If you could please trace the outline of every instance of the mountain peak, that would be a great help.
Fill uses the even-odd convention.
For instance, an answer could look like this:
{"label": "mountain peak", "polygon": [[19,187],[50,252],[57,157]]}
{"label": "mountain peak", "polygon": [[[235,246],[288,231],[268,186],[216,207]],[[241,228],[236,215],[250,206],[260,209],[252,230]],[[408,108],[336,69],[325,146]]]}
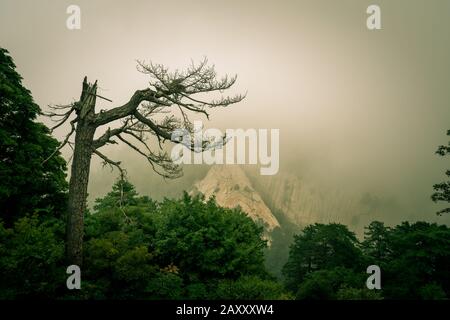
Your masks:
{"label": "mountain peak", "polygon": [[203,180],[197,182],[194,186],[194,192],[202,192],[208,200],[211,196],[215,196],[217,203],[221,206],[229,208],[233,208],[238,207],[257,223],[263,225],[266,232],[270,232],[276,227],[280,226],[276,218],[264,202],[259,194],[253,187],[244,170],[238,165],[213,165]]}

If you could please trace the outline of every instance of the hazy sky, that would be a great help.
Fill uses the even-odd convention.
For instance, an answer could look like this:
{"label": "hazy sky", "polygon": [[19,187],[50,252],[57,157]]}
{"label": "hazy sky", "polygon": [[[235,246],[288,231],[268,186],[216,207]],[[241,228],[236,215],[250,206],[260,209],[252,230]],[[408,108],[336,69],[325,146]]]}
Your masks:
{"label": "hazy sky", "polygon": [[[26,85],[44,110],[48,104],[70,103],[79,98],[82,78],[86,75],[91,80],[99,79],[100,93],[115,102],[99,101],[99,108],[107,109],[126,102],[134,90],[145,88],[147,78],[136,71],[136,59],[151,60],[174,68],[183,66],[206,55],[221,73],[239,74],[235,91],[249,92],[245,101],[229,109],[221,109],[212,113],[211,127],[230,128],[280,128],[281,166],[339,188],[362,190],[397,199],[405,206],[404,217],[420,217],[435,220],[434,212],[440,207],[431,202],[432,185],[443,180],[449,161],[434,155],[437,145],[446,143],[446,130],[450,128],[450,0],[420,1],[405,0],[373,1],[355,0],[349,1],[321,0],[299,1],[188,1],[86,1],[0,0],[0,45],[9,50]],[[146,179],[155,179],[145,161],[127,153],[125,147],[115,147],[109,155],[129,159],[130,176],[145,193]],[[109,171],[100,169],[98,160],[92,170],[90,193],[97,196],[108,190],[113,179]],[[370,31],[366,28],[366,8],[373,2],[381,6],[382,30]],[[66,9],[72,3],[81,7],[81,30],[67,30],[66,25]],[[65,133],[63,128],[55,134],[59,138]]]}

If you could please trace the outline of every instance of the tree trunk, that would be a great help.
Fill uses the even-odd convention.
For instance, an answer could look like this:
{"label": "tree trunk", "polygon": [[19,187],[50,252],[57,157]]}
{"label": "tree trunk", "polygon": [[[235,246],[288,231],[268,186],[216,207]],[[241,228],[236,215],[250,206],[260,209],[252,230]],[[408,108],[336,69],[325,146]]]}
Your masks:
{"label": "tree trunk", "polygon": [[69,186],[68,206],[66,230],[66,253],[68,264],[82,266],[82,249],[84,230],[84,217],[86,209],[87,192],[92,152],[92,145],[96,127],[91,123],[95,108],[95,104],[96,84],[92,85],[88,84],[85,78],[79,105],[75,141]]}
{"label": "tree trunk", "polygon": [[69,187],[68,212],[67,231],[67,255],[69,263],[81,266],[82,262],[82,249],[84,221],[84,217],[86,209],[87,190],[88,186],[90,168],[90,164],[92,152],[92,143],[95,129],[87,126],[83,127],[78,126],[76,131],[75,144]]}

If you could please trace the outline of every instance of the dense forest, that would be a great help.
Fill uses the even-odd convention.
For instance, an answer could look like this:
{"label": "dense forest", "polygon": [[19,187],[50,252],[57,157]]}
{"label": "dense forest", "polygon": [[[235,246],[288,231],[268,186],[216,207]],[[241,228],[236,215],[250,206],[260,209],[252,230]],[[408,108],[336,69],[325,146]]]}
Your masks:
{"label": "dense forest", "polygon": [[[11,57],[5,49],[0,50],[0,299],[231,299],[361,299],[448,299],[450,293],[450,227],[424,222],[405,222],[396,226],[388,226],[376,220],[366,227],[364,239],[360,240],[344,224],[310,224],[300,230],[286,222],[273,231],[271,246],[263,237],[263,228],[256,225],[242,210],[219,207],[215,200],[185,193],[182,198],[157,201],[137,193],[133,184],[124,177],[117,180],[109,193],[95,201],[95,205],[86,212],[81,290],[67,289],[66,233],[68,186],[66,179],[67,164],[58,151],[59,142],[52,137],[48,128],[35,120],[42,112],[22,82]],[[369,290],[366,286],[368,265],[378,265],[382,272],[382,290]],[[435,185],[434,201],[449,201],[449,182]],[[449,154],[450,148],[443,146],[437,152],[442,155]]]}

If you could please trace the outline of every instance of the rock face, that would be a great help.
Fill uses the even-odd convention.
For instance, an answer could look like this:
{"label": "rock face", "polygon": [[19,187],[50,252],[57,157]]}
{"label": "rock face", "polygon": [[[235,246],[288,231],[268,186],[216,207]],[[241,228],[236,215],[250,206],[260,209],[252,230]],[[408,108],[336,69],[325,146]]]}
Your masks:
{"label": "rock face", "polygon": [[265,238],[271,243],[270,232],[281,225],[269,207],[275,210],[290,222],[302,227],[315,223],[340,223],[352,226],[358,234],[362,234],[364,226],[373,220],[374,216],[371,212],[371,208],[361,200],[361,195],[324,185],[320,185],[316,182],[303,179],[291,173],[283,172],[273,176],[261,176],[251,170],[244,169],[237,165],[216,165],[211,167],[205,177],[194,185],[192,193],[200,192],[204,194],[207,199],[214,195],[218,204],[224,207],[232,208],[239,207],[258,224],[263,226],[265,230]]}
{"label": "rock face", "polygon": [[218,204],[223,207],[232,208],[239,207],[258,224],[264,227],[266,234],[270,233],[274,228],[280,226],[277,220],[260,196],[255,190],[247,176],[241,167],[237,165],[214,165],[208,172],[205,178],[198,182],[194,186],[193,193],[200,192],[204,194],[207,199],[214,195]]}
{"label": "rock face", "polygon": [[365,210],[361,205],[360,196],[334,188],[316,185],[310,182],[305,181],[294,175],[285,173],[280,173],[274,176],[261,177],[254,175],[250,175],[256,189],[269,203],[271,207],[281,210],[290,221],[300,226],[316,223],[328,223],[332,222],[348,224],[354,224],[356,216],[360,213]]}

